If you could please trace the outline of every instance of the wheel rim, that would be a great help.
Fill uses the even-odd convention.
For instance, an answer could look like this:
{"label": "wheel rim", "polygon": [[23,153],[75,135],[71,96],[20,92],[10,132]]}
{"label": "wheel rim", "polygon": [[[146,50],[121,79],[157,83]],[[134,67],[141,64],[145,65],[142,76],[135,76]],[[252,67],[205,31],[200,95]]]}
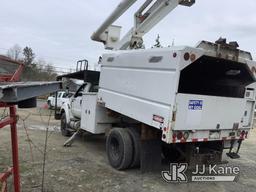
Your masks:
{"label": "wheel rim", "polygon": [[66,129],[66,119],[64,118],[62,118],[61,123],[61,130],[65,131]]}
{"label": "wheel rim", "polygon": [[119,141],[115,138],[111,138],[110,143],[110,154],[112,159],[114,160],[118,160],[120,157],[120,146]]}

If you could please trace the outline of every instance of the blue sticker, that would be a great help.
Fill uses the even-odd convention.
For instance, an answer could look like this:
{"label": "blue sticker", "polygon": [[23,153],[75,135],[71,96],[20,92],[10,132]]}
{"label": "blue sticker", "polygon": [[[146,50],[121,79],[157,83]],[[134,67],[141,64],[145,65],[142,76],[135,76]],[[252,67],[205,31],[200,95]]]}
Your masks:
{"label": "blue sticker", "polygon": [[189,102],[188,109],[191,110],[202,110],[203,102],[203,100],[189,100]]}

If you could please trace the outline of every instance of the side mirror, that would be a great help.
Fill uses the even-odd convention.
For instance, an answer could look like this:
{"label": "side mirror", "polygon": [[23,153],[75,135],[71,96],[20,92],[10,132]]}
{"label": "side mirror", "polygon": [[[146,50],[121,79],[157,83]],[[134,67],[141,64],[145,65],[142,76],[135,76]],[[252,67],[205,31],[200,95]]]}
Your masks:
{"label": "side mirror", "polygon": [[82,96],[83,95],[81,91],[80,93],[79,91],[78,96]]}
{"label": "side mirror", "polygon": [[80,97],[84,94],[82,92],[78,92],[75,96],[76,97]]}

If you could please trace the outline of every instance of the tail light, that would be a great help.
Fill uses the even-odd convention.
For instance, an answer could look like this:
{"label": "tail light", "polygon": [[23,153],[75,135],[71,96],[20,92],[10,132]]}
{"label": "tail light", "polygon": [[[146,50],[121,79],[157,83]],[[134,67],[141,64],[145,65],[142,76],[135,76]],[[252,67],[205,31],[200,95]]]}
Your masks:
{"label": "tail light", "polygon": [[187,140],[189,137],[189,132],[187,131],[185,132],[179,131],[175,133],[173,133],[173,139],[182,140],[182,139]]}

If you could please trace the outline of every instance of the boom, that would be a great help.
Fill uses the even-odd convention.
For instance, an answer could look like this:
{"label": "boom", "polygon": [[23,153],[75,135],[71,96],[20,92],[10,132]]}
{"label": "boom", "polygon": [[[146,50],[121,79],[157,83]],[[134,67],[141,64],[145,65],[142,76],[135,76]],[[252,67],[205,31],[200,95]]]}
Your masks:
{"label": "boom", "polygon": [[128,49],[132,49],[141,48],[143,44],[143,36],[147,33],[158,23],[174,9],[179,5],[192,6],[195,2],[195,0],[146,0],[142,6],[138,10],[134,15],[134,25],[126,35],[120,40],[121,26],[111,25],[128,10],[137,0],[123,0],[112,13],[91,37],[92,40],[104,43],[106,49],[122,49],[120,50]]}

